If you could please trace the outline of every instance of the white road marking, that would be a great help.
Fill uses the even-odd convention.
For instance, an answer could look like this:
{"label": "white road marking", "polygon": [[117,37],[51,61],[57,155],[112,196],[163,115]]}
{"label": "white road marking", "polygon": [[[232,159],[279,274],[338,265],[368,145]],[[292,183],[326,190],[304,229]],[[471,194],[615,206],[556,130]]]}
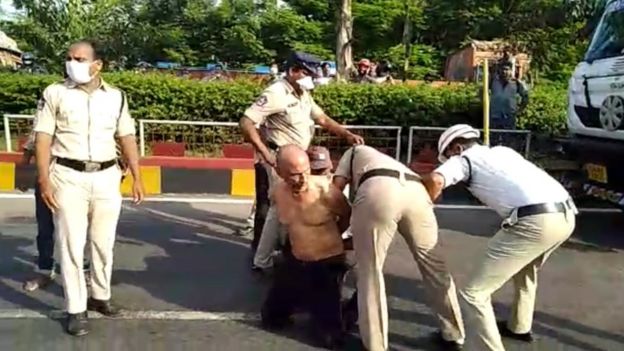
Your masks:
{"label": "white road marking", "polygon": [[[259,314],[255,313],[229,312],[213,312],[191,311],[167,311],[145,310],[124,310],[119,317],[113,319],[138,320],[165,320],[178,321],[185,320],[190,321],[194,320],[199,321],[255,321],[260,320]],[[60,310],[41,311],[25,309],[0,309],[0,319],[45,319],[50,318],[57,319],[65,317],[65,312]],[[106,319],[109,318],[95,312],[89,312],[89,319]]]}
{"label": "white road marking", "polygon": [[[197,203],[216,204],[239,205],[249,205],[253,204],[254,200],[250,199],[216,198],[214,197],[185,197],[163,196],[161,197],[149,197],[145,198],[144,202],[184,203]],[[481,205],[453,205],[439,204],[434,207],[438,209],[463,210],[483,210],[492,211],[488,207]],[[622,210],[615,208],[578,208],[579,212],[586,213],[622,213]],[[4,194],[0,194],[0,199],[29,199],[34,198],[34,194],[12,194],[8,193]],[[132,201],[132,198],[124,198],[124,201]]]}

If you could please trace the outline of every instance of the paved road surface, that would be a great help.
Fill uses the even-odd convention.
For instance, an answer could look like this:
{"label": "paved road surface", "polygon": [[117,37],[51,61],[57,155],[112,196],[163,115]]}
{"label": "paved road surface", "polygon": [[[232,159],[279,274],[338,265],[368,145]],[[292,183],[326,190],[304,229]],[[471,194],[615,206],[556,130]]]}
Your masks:
{"label": "paved road surface", "polygon": [[[257,313],[268,283],[249,272],[248,239],[235,237],[231,234],[242,225],[249,210],[250,203],[213,203],[149,202],[139,207],[125,204],[118,232],[114,277],[114,298],[129,310],[122,320],[92,319],[92,334],[79,340],[64,334],[61,323],[62,291],[58,285],[30,294],[22,292],[21,283],[32,272],[35,255],[34,241],[35,225],[32,199],[0,199],[0,350],[317,350],[306,333],[304,316],[299,319],[294,329],[278,335],[259,329]],[[554,254],[542,270],[534,329],[539,338],[532,346],[507,342],[510,351],[530,350],[621,351],[624,347],[624,215],[611,213],[588,213],[580,216],[575,237]],[[390,341],[395,350],[436,350],[427,339],[437,326],[426,306],[419,274],[403,241],[398,238],[393,245],[385,268],[391,318]],[[464,284],[477,256],[496,229],[497,217],[486,210],[440,209],[441,241],[458,285]],[[493,297],[500,318],[507,316],[512,294],[508,285]],[[355,335],[348,348],[357,349]]]}

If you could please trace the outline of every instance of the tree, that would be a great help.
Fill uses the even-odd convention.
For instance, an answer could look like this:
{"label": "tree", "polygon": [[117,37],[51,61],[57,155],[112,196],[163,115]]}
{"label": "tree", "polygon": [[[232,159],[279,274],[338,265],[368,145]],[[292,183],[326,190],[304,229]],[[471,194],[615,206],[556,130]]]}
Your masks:
{"label": "tree", "polygon": [[337,26],[336,47],[337,77],[339,80],[343,80],[347,78],[352,68],[352,31],[351,0],[341,0],[341,4],[337,11]]}

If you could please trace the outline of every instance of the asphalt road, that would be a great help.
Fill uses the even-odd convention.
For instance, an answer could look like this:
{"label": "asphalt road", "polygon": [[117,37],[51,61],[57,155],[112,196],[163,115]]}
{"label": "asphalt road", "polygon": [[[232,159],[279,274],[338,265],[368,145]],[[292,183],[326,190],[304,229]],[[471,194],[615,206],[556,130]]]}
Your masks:
{"label": "asphalt road", "polygon": [[[35,258],[34,236],[36,231],[32,199],[0,199],[0,350],[318,350],[307,333],[305,316],[300,317],[293,328],[280,335],[259,328],[258,311],[269,282],[252,274],[249,269],[249,239],[233,236],[234,231],[243,225],[251,203],[228,203],[148,202],[139,207],[124,205],[115,253],[113,298],[127,310],[122,320],[113,320],[95,317],[91,322],[92,332],[86,337],[77,339],[64,334],[62,324],[62,288],[56,284],[43,291],[26,293],[21,290],[22,281],[31,275]],[[534,327],[538,339],[532,346],[506,341],[507,350],[537,350],[624,351],[624,215],[616,213],[584,213],[579,216],[577,230],[573,238],[554,254],[541,271]],[[427,307],[418,271],[403,241],[398,235],[385,266],[390,312],[390,341],[393,348],[399,350],[437,350],[430,343],[429,334],[436,330],[436,324]],[[498,220],[494,212],[478,209],[439,209],[441,242],[458,286],[462,286],[490,236],[496,231]],[[493,297],[498,316],[505,319],[513,293],[507,285]],[[354,335],[348,348],[356,349],[358,335]]]}

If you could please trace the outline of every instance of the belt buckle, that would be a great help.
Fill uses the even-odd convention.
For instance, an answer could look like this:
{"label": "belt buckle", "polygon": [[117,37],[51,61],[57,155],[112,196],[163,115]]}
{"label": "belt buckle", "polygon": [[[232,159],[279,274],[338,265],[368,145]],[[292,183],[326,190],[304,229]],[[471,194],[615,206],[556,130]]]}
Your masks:
{"label": "belt buckle", "polygon": [[91,162],[85,162],[84,164],[84,168],[85,172],[95,172],[100,170],[101,166],[99,163]]}

